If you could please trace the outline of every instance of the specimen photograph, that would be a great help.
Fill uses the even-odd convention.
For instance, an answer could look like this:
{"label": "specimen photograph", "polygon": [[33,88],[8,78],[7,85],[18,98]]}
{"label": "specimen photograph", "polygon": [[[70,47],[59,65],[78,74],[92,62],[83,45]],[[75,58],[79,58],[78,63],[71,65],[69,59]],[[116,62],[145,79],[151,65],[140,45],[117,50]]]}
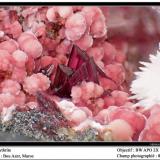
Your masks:
{"label": "specimen photograph", "polygon": [[84,6],[72,5],[74,6],[43,5],[45,6],[0,5],[0,141],[63,142],[159,142],[160,140],[160,31],[160,6],[155,6]]}

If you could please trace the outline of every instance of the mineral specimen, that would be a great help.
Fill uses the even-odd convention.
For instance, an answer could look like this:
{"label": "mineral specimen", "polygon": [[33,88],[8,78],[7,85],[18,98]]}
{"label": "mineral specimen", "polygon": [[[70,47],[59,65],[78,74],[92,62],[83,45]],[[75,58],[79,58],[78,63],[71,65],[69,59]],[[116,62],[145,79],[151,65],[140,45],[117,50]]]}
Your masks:
{"label": "mineral specimen", "polygon": [[[158,56],[151,56],[151,63],[140,63],[146,67],[141,68],[143,72],[137,72],[137,79],[133,73],[140,68],[139,60],[147,61],[149,53],[154,53],[158,46],[160,31],[160,22],[158,14],[154,7],[112,7],[106,6],[102,7],[92,6],[0,6],[0,116],[1,114],[0,128],[1,132],[8,134],[12,134],[28,137],[34,140],[43,141],[160,141],[159,120],[159,97],[157,96],[159,92],[158,83],[159,61]],[[153,79],[154,84],[150,86],[150,79]]]}

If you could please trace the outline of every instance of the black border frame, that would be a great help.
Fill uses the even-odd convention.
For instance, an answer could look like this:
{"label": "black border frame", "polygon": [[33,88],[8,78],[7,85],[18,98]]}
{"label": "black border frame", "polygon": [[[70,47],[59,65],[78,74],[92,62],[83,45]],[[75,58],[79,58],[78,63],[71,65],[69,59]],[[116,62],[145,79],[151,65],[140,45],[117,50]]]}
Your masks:
{"label": "black border frame", "polygon": [[[0,141],[0,147],[7,146],[58,146],[93,146],[91,147],[98,146],[125,146],[123,147],[130,146],[160,146],[160,142],[49,142],[25,141]],[[87,6],[91,6],[95,5],[100,6],[108,6],[112,7],[121,6],[130,6],[139,7],[156,6],[160,6],[160,2],[26,2],[20,1],[22,2],[0,2],[0,7],[3,6],[25,6],[42,6],[40,5],[46,6],[53,5],[57,6],[61,5],[65,6],[69,5],[76,6],[80,6],[82,5]]]}
{"label": "black border frame", "polygon": [[59,5],[64,6],[70,6],[68,5],[79,6],[83,5],[86,6],[91,6],[95,5],[100,6],[106,6],[104,5],[109,6],[155,6],[160,5],[160,2],[94,2],[90,1],[89,3],[89,1],[83,2],[69,2],[65,1],[61,2],[52,2],[54,1],[48,2],[40,2],[36,1],[32,2],[23,2],[23,0],[20,2],[0,2],[0,6],[2,5],[11,6],[9,5],[20,6],[28,5],[33,6],[38,6],[42,5],[46,6],[50,5],[61,6]]}

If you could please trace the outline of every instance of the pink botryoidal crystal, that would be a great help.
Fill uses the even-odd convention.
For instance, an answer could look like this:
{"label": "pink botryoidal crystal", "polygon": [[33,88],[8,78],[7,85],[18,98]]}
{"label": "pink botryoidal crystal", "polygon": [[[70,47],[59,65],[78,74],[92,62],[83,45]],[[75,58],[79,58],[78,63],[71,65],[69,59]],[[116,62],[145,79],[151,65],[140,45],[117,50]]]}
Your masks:
{"label": "pink botryoidal crystal", "polygon": [[79,40],[75,41],[75,43],[80,49],[85,50],[89,49],[93,44],[93,40],[92,36],[86,33],[86,34],[83,35]]}
{"label": "pink botryoidal crystal", "polygon": [[139,140],[142,141],[159,141],[160,139],[160,134],[159,130],[160,124],[158,118],[160,114],[159,104],[152,106],[152,108],[150,110],[150,114],[149,118],[148,118],[144,129],[141,133],[139,137]]}
{"label": "pink botryoidal crystal", "polygon": [[[72,89],[71,95],[73,99],[74,102],[77,103],[81,101],[80,98],[82,98],[82,100],[89,100],[91,98],[96,98],[100,97],[103,93],[103,91],[104,91],[102,87],[93,82],[84,82],[86,81],[82,82],[82,84],[77,86],[73,86]],[[77,99],[78,98],[80,99]]]}
{"label": "pink botryoidal crystal", "polygon": [[25,68],[14,67],[12,71],[11,79],[18,82],[18,83],[22,84],[27,75],[26,68],[24,69]]}
{"label": "pink botryoidal crystal", "polygon": [[1,71],[11,71],[13,67],[12,62],[13,58],[12,57],[8,52],[9,51],[4,50],[0,50],[0,59],[2,59],[4,60],[0,62],[0,67]]}
{"label": "pink botryoidal crystal", "polygon": [[85,32],[87,26],[85,18],[81,13],[76,13],[72,15],[67,19],[67,20],[65,24],[66,29],[65,32],[67,39],[74,41],[79,40],[81,37]]}
{"label": "pink botryoidal crystal", "polygon": [[114,120],[108,124],[109,125],[106,127],[104,132],[103,135],[104,140],[108,141],[106,140],[121,141],[131,141],[132,139],[132,135],[133,137],[134,132],[130,125],[125,121],[121,119],[118,119]]}
{"label": "pink botryoidal crystal", "polygon": [[11,39],[9,39],[0,43],[0,48],[1,50],[5,50],[9,52],[10,53],[12,53],[17,50],[19,46],[18,45],[18,44],[15,40]]}
{"label": "pink botryoidal crystal", "polygon": [[33,57],[33,58],[37,58],[41,56],[43,50],[42,45],[38,42],[40,41],[30,38],[25,40],[20,44],[20,48],[29,55]]}
{"label": "pink botryoidal crystal", "polygon": [[2,82],[1,85],[1,92],[4,93],[9,93],[14,95],[18,95],[21,89],[21,88],[20,84],[16,81],[10,80],[6,80]]}
{"label": "pink botryoidal crystal", "polygon": [[15,23],[10,24],[10,25],[8,29],[8,33],[7,31],[8,34],[12,34],[13,38],[18,38],[22,32],[22,28],[21,24],[17,21],[13,22]]}
{"label": "pink botryoidal crystal", "polygon": [[125,71],[123,65],[118,63],[113,63],[115,64],[110,64],[105,66],[105,71],[106,75],[109,75],[107,76],[114,80],[117,84],[118,85],[122,84],[124,82],[125,78]]}
{"label": "pink botryoidal crystal", "polygon": [[13,60],[14,58],[15,64],[16,66],[22,68],[20,67],[25,67],[25,63],[28,61],[28,57],[26,53],[20,50],[17,50],[12,53]]}
{"label": "pink botryoidal crystal", "polygon": [[48,89],[50,85],[50,81],[49,78],[41,73],[37,73],[39,74],[34,74],[31,76],[30,77],[26,77],[24,81],[23,87],[25,91],[32,95],[35,95],[37,91],[44,91]]}
{"label": "pink botryoidal crystal", "polygon": [[126,102],[130,101],[127,99],[129,98],[129,94],[125,92],[121,91],[118,91],[116,90],[111,93],[111,94],[114,99],[116,107],[117,106],[123,106]]}
{"label": "pink botryoidal crystal", "polygon": [[145,116],[139,113],[137,113],[133,111],[126,108],[127,109],[116,108],[109,113],[109,117],[110,121],[112,121],[116,119],[122,119],[129,123],[133,130],[135,135],[140,133],[144,128],[146,121]]}

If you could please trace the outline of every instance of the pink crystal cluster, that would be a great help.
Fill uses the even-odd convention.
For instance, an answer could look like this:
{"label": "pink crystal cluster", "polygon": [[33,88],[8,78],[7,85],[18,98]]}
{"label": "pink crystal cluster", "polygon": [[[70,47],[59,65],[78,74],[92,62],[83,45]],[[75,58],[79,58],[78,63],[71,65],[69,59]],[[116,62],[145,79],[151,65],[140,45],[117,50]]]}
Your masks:
{"label": "pink crystal cluster", "polygon": [[[152,107],[151,109],[146,111],[143,107],[134,107],[134,102],[129,99],[130,96],[128,83],[126,82],[129,68],[126,68],[128,48],[127,41],[123,39],[112,39],[113,43],[108,41],[108,37],[109,20],[108,12],[109,7],[105,7],[101,8],[97,7],[75,6],[53,6],[48,7],[0,7],[0,110],[2,111],[13,105],[25,111],[27,107],[31,109],[38,107],[36,96],[38,92],[44,91],[49,94],[59,107],[61,111],[66,118],[73,129],[81,131],[89,127],[98,129],[99,136],[102,140],[123,141],[160,141],[159,121],[158,117],[160,112],[159,106]],[[84,60],[78,67],[81,67],[77,73],[77,66],[73,66],[76,62],[77,58],[70,56],[73,46],[77,46],[79,49],[89,60]],[[70,77],[75,74],[75,84],[73,80],[66,83],[66,77]],[[88,79],[82,78],[86,69],[88,69]],[[56,88],[59,92],[53,90],[55,83],[62,88]],[[88,63],[91,58],[93,63]],[[91,70],[91,66],[97,68]],[[57,92],[62,95],[53,94]],[[119,17],[124,17],[121,13]],[[94,77],[95,73],[97,73],[97,77]],[[70,85],[70,88],[66,88]]]}

